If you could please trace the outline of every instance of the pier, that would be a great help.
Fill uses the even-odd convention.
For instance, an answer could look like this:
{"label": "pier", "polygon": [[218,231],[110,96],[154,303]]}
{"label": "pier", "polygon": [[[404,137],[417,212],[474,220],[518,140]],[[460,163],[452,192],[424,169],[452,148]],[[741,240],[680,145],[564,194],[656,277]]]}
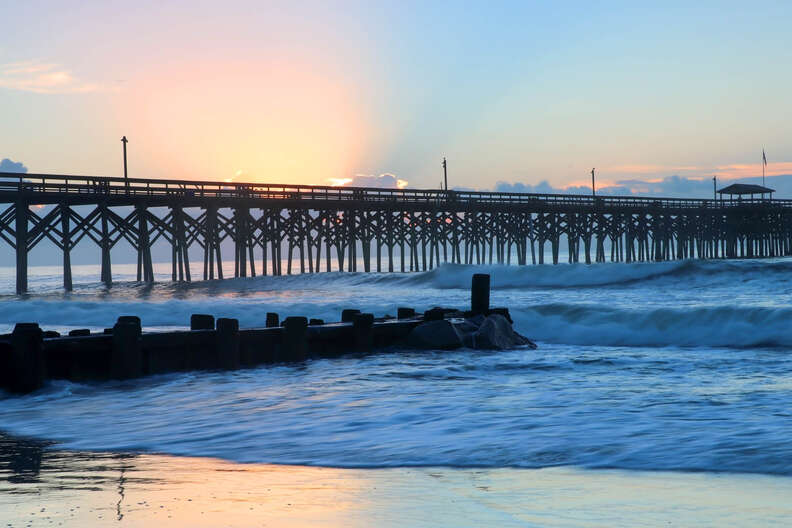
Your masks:
{"label": "pier", "polygon": [[637,262],[692,258],[706,259],[788,256],[792,250],[792,200],[764,199],[679,199],[625,196],[606,196],[364,188],[166,180],[38,174],[0,173],[0,251],[15,252],[17,294],[27,292],[28,253],[46,238],[62,251],[64,290],[72,290],[71,251],[87,237],[101,249],[101,282],[112,285],[111,249],[124,239],[137,251],[137,280],[154,282],[151,246],[162,239],[171,247],[172,281],[191,281],[189,248],[199,246],[203,259],[203,280],[223,279],[221,242],[230,241],[234,249],[234,277],[330,271],[333,267],[348,271],[426,271],[446,262],[468,264],[558,264],[563,244],[570,262]]}

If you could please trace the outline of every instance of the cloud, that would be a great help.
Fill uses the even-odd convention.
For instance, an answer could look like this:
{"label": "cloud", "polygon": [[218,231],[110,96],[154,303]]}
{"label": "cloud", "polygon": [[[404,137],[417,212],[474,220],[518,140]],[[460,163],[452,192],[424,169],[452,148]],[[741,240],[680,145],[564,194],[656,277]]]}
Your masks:
{"label": "cloud", "polygon": [[37,61],[27,61],[0,65],[0,88],[45,94],[62,93],[82,93],[98,91],[102,89],[101,85],[93,83],[86,83],[75,78],[70,71],[57,64]]}
{"label": "cloud", "polygon": [[23,163],[19,162],[15,162],[7,158],[5,158],[0,161],[0,172],[21,173],[27,173],[28,171],[27,167]]}
{"label": "cloud", "polygon": [[[598,173],[617,175],[639,175],[644,177],[661,179],[671,174],[681,176],[686,176],[692,179],[711,179],[713,174],[717,174],[719,178],[727,179],[750,178],[762,173],[761,157],[757,156],[757,163],[732,164],[708,166],[697,166],[691,165],[683,166],[661,165],[625,165],[605,166],[597,168]],[[792,174],[792,162],[776,161],[770,161],[766,164],[766,175],[779,175]]]}
{"label": "cloud", "polygon": [[402,189],[408,186],[409,182],[398,178],[395,175],[388,173],[377,175],[370,175],[358,174],[351,178],[333,178],[329,179],[330,185],[335,186],[362,187],[370,187],[390,189]]}
{"label": "cloud", "polygon": [[[691,178],[675,175],[659,179],[644,180],[640,179],[632,179],[618,180],[614,182],[597,182],[597,195],[649,196],[687,198],[713,198],[713,185],[712,176],[705,178]],[[574,185],[566,187],[554,187],[546,181],[542,181],[535,185],[518,182],[513,183],[498,181],[493,190],[499,192],[537,193],[558,194],[591,194],[591,187],[584,185]],[[766,177],[765,186],[776,190],[775,197],[792,197],[792,174],[780,174]],[[739,178],[739,183],[762,185],[762,177],[754,177]],[[717,177],[718,189],[735,182],[730,178]]]}

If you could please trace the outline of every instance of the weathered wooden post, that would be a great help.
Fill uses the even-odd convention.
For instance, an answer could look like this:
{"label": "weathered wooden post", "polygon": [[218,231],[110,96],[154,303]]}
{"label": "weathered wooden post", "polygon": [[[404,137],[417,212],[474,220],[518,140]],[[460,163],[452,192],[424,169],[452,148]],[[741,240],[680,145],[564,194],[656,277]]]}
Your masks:
{"label": "weathered wooden post", "polygon": [[218,318],[216,322],[216,343],[217,363],[219,368],[229,370],[238,369],[240,365],[240,348],[239,323],[237,319],[229,318]]}
{"label": "weathered wooden post", "polygon": [[270,312],[266,314],[266,321],[265,325],[267,328],[271,328],[280,326],[279,319],[279,314]]}
{"label": "weathered wooden post", "polygon": [[353,322],[355,316],[361,313],[359,309],[342,309],[341,322]]}
{"label": "weathered wooden post", "polygon": [[407,307],[398,307],[397,310],[397,319],[407,319],[415,317],[415,309]]}
{"label": "weathered wooden post", "polygon": [[136,316],[120,316],[112,329],[111,372],[111,377],[115,379],[128,379],[138,377],[143,374],[143,356],[141,342],[141,327],[140,318]]}
{"label": "weathered wooden post", "polygon": [[374,316],[370,313],[359,313],[354,316],[353,321],[354,346],[356,351],[364,352],[371,350],[373,343],[373,333],[372,329],[374,321]]}
{"label": "weathered wooden post", "polygon": [[305,359],[307,355],[307,331],[308,321],[306,317],[297,316],[295,317],[287,317],[283,323],[283,332],[282,345],[283,359],[290,361],[301,361]]}
{"label": "weathered wooden post", "polygon": [[471,311],[475,314],[485,313],[489,310],[490,292],[490,274],[475,274],[472,276],[471,295]]}
{"label": "weathered wooden post", "polygon": [[214,316],[207,314],[192,314],[190,320],[190,330],[211,330],[215,328],[215,321]]}
{"label": "weathered wooden post", "polygon": [[37,323],[16,323],[11,336],[11,348],[6,375],[8,388],[11,392],[26,393],[34,391],[42,387],[46,374],[46,367],[43,354],[43,333]]}

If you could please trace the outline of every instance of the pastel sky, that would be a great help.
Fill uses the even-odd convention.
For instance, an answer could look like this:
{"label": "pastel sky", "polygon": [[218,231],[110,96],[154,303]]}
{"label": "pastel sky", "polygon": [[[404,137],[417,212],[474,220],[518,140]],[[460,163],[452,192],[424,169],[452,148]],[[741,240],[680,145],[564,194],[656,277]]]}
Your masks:
{"label": "pastel sky", "polygon": [[759,175],[762,147],[768,152],[768,175],[792,174],[792,2],[632,2],[298,1],[148,2],[144,1],[58,2],[0,0],[0,157],[24,163],[31,172],[121,175],[121,135],[129,137],[130,174],[136,177],[214,179],[320,184],[363,175],[391,174],[415,188],[437,187],[442,177],[441,158],[448,157],[451,185],[485,190],[500,182],[567,187],[586,184],[591,167],[597,167],[601,183],[661,179],[676,175],[688,178],[743,178]]}

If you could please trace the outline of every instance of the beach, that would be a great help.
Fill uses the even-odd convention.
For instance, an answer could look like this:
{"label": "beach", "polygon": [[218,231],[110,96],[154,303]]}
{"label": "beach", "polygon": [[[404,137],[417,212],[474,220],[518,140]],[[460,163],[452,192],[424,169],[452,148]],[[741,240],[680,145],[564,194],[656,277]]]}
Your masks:
{"label": "beach", "polygon": [[7,527],[40,526],[168,526],[179,527],[224,526],[240,527],[265,526],[299,527],[320,526],[505,526],[760,526],[783,525],[792,515],[792,480],[784,477],[748,474],[631,471],[611,470],[422,467],[418,468],[360,469],[236,463],[210,458],[61,451],[40,443],[3,437],[0,459],[0,519]]}

